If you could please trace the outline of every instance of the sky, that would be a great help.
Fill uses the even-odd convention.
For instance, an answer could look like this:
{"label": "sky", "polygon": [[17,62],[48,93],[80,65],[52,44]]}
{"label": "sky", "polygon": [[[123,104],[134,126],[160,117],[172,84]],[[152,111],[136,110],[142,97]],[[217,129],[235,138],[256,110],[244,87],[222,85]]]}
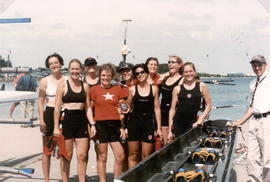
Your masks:
{"label": "sky", "polygon": [[127,61],[135,64],[143,62],[150,56],[157,57],[161,63],[167,63],[169,55],[174,54],[186,61],[194,62],[198,72],[217,73],[221,74],[238,72],[247,73],[252,73],[249,61],[253,55],[262,54],[270,61],[270,0],[145,0],[141,1],[127,0],[10,0],[0,0],[0,18],[31,18],[31,23],[17,24],[0,24],[0,53],[5,59],[11,50],[12,66],[30,66],[34,68],[45,66],[45,58],[50,54],[57,52],[64,58],[66,66],[72,58],[79,58],[83,63],[86,57],[96,57],[99,64],[110,62],[118,65],[122,58],[120,52],[123,42],[126,25],[122,19],[132,19],[128,24],[127,39],[127,46],[131,49],[131,53],[127,56]]}

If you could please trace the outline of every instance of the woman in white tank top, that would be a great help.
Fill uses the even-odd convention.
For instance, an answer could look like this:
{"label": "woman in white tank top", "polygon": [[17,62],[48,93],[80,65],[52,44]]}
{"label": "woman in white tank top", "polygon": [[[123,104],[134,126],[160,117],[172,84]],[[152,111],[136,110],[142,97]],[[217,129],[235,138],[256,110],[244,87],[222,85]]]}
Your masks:
{"label": "woman in white tank top", "polygon": [[50,69],[51,72],[50,75],[44,78],[40,81],[40,85],[38,103],[38,108],[40,124],[40,131],[42,132],[43,136],[42,135],[43,144],[42,167],[45,181],[48,182],[49,180],[50,162],[51,156],[50,154],[46,154],[46,151],[48,147],[49,139],[53,134],[54,124],[53,116],[55,104],[55,98],[57,87],[58,84],[65,79],[65,77],[61,72],[61,68],[64,64],[63,59],[61,56],[56,53],[52,54],[47,57],[45,62],[46,68]]}

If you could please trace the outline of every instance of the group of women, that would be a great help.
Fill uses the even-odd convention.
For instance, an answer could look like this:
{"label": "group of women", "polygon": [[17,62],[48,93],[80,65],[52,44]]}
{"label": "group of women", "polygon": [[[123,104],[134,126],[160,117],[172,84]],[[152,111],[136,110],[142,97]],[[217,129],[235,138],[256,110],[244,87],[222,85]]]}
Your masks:
{"label": "group of women", "polygon": [[[114,169],[114,177],[120,176],[124,169],[124,164],[128,162],[128,168],[131,168],[151,154],[154,150],[155,137],[159,136],[164,145],[168,143],[188,130],[201,124],[211,109],[211,99],[206,85],[196,79],[196,72],[194,64],[189,62],[184,63],[178,56],[170,56],[168,63],[168,73],[158,74],[159,60],[154,57],[148,58],[145,63],[134,65],[127,63],[120,65],[119,69],[122,80],[118,82],[114,81],[117,74],[114,64],[102,64],[97,71],[97,63],[95,59],[90,57],[85,60],[84,67],[86,76],[82,77],[83,66],[79,60],[73,58],[69,63],[69,76],[62,75],[61,68],[64,64],[62,57],[56,53],[47,57],[45,64],[51,71],[50,75],[41,80],[39,94],[39,107],[40,129],[43,134],[43,145],[45,150],[53,137],[64,137],[65,150],[68,156],[72,158],[74,145],[76,150],[78,179],[82,182],[86,181],[86,171],[88,159],[88,152],[90,147],[89,140],[93,139],[95,143],[95,148],[97,155],[97,169],[100,182],[106,181],[106,164],[109,145],[112,150],[115,158]],[[70,160],[61,156],[60,166],[62,178],[64,182],[69,180]],[[49,181],[50,165],[50,154],[43,153],[42,163],[45,181]],[[197,116],[201,103],[202,97],[207,105],[201,115]],[[127,147],[123,147],[122,140],[127,140]],[[158,101],[161,96],[161,105]],[[128,156],[127,161],[124,156]]]}

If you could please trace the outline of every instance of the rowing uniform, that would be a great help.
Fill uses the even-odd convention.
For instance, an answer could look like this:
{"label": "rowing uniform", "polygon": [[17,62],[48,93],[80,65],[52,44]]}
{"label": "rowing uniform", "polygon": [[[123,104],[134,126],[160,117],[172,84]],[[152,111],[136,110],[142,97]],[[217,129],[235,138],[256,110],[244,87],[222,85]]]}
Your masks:
{"label": "rowing uniform", "polygon": [[120,126],[121,128],[120,116],[118,112],[118,108],[119,100],[123,99],[127,96],[123,90],[120,85],[113,85],[112,84],[110,88],[104,88],[100,85],[96,85],[96,86],[91,87],[89,92],[90,98],[91,101],[94,102],[94,119],[96,122],[96,131],[97,129],[96,138],[96,143],[101,143],[116,142],[120,141]]}
{"label": "rowing uniform", "polygon": [[148,95],[146,96],[142,96],[139,94],[138,87],[139,86],[135,85],[135,93],[132,100],[133,106],[132,111],[130,115],[130,117],[127,123],[128,135],[128,141],[140,141],[148,143],[153,143],[154,141],[155,124],[154,113],[154,102],[153,87],[154,86],[150,85],[150,90]]}
{"label": "rowing uniform", "polygon": [[270,90],[270,77],[269,72],[265,71],[262,76],[259,77],[258,84],[255,91],[256,80],[253,80],[250,84],[250,89],[253,96],[253,103],[251,104],[252,110],[253,115],[249,123],[248,138],[248,173],[250,178],[252,182],[254,181],[259,182],[270,182],[270,139],[269,135],[270,131],[270,94],[269,96]]}
{"label": "rowing uniform", "polygon": [[202,95],[200,91],[200,82],[196,82],[194,88],[190,90],[186,89],[182,83],[180,86],[180,92],[178,96],[178,104],[175,116],[174,115],[173,123],[174,133],[176,137],[180,136],[182,134],[187,131],[187,130],[192,128],[192,124],[197,121],[197,116],[199,109],[200,111],[201,101]]}
{"label": "rowing uniform", "polygon": [[168,127],[169,123],[168,125],[169,112],[171,104],[172,96],[172,94],[174,87],[178,85],[182,77],[181,77],[172,84],[171,85],[167,85],[166,82],[169,77],[166,77],[163,81],[160,86],[160,93],[162,94],[161,105],[161,126]]}
{"label": "rowing uniform", "polygon": [[[65,138],[65,140],[69,139],[80,138],[88,138],[88,132],[87,125],[88,125],[85,111],[84,109],[80,110],[80,109],[75,110],[71,110],[65,109],[64,112],[64,118],[62,126],[63,132],[63,134]],[[86,97],[86,93],[83,86],[83,82],[81,82],[81,92],[77,93],[73,91],[68,80],[66,80],[67,86],[67,92],[62,98],[62,100],[63,104],[74,103],[85,103]]]}

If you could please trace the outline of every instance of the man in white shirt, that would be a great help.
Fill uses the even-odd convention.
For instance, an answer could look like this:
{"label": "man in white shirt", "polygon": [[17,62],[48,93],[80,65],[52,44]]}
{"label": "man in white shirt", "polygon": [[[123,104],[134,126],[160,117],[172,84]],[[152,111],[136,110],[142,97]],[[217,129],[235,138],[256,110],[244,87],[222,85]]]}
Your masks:
{"label": "man in white shirt", "polygon": [[251,182],[270,182],[270,76],[266,69],[267,67],[266,59],[262,55],[254,56],[250,62],[253,70],[257,77],[257,78],[250,83],[250,88],[252,96],[250,106],[247,111],[241,119],[233,124],[235,126],[241,125],[251,118],[249,125],[248,134],[248,142],[247,140],[248,148],[248,158],[247,156],[248,164],[248,172]]}

